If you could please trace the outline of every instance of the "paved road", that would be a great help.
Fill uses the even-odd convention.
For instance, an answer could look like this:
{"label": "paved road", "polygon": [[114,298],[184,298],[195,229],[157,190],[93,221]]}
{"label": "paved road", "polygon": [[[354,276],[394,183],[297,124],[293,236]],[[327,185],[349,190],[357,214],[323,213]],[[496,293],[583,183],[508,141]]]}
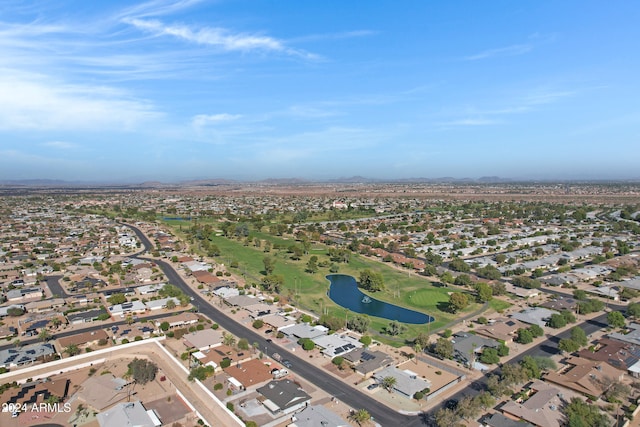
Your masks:
{"label": "paved road", "polygon": [[[292,353],[288,353],[283,357],[291,361],[292,365],[291,371],[355,409],[363,408],[367,409],[377,423],[383,426],[417,426],[423,424],[421,417],[403,415],[385,406],[379,402],[349,386],[308,361]],[[282,353],[282,348],[266,341],[265,337],[257,332],[238,323],[214,307],[198,293],[188,286],[168,262],[154,259],[153,261],[161,268],[171,283],[179,287],[188,295],[193,298],[192,303],[204,314],[213,320],[230,333],[240,338],[246,338],[250,343],[257,342],[267,356],[277,352]],[[152,244],[139,229],[129,226],[138,236],[147,250]]]}
{"label": "paved road", "polygon": [[[293,363],[292,371],[354,408],[366,408],[376,420],[383,426],[392,425],[415,426],[433,424],[433,413],[445,405],[445,401],[421,416],[408,416],[399,414],[366,395],[350,387],[307,361],[289,352],[286,357]],[[213,307],[196,292],[190,288],[168,263],[156,260],[156,262],[167,276],[170,282],[180,287],[186,293],[194,298],[194,303],[199,307],[200,311],[214,320],[231,333],[239,337],[243,337],[252,342],[258,342],[262,350],[269,355],[281,349],[267,342],[265,338],[253,330],[247,328],[231,319]],[[509,363],[517,363],[525,356],[551,357],[559,352],[557,348],[559,340],[570,336],[570,328],[560,334],[550,337],[512,359]],[[475,395],[486,388],[486,376],[474,382],[468,387],[449,397],[449,399],[459,400],[468,395]],[[606,321],[606,313],[581,323],[577,325],[589,335],[607,326]],[[131,226],[143,243],[146,249],[151,248],[151,244],[141,231]],[[567,295],[557,291],[545,289],[548,293]],[[615,309],[621,310],[625,306],[609,305]]]}

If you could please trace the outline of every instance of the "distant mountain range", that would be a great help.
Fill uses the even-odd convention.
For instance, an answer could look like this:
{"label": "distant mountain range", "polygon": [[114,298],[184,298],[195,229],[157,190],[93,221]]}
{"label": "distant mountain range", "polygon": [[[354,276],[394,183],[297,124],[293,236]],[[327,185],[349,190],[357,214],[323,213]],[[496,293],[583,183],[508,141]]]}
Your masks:
{"label": "distant mountain range", "polygon": [[167,188],[205,186],[224,186],[246,184],[281,185],[339,184],[409,184],[413,183],[436,184],[489,184],[512,183],[592,183],[639,183],[640,179],[624,180],[519,180],[494,176],[481,177],[476,179],[470,178],[441,177],[437,178],[415,178],[383,179],[369,178],[360,176],[321,180],[312,180],[300,178],[272,178],[256,181],[229,180],[224,178],[191,180],[172,182],[148,181],[137,183],[124,183],[97,181],[71,181],[48,179],[0,180],[0,186],[9,187],[47,187],[54,188],[58,187],[75,188],[117,187],[122,188]]}

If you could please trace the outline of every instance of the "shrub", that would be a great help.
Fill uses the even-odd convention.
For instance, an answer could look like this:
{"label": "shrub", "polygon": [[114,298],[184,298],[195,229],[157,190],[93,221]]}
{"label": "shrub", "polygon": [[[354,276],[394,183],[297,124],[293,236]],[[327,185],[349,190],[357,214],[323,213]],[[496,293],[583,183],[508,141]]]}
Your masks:
{"label": "shrub", "polygon": [[[230,402],[228,402],[226,406],[228,407],[226,408],[233,412],[234,410],[234,405]],[[231,393],[231,392],[229,389],[228,392],[229,396]]]}
{"label": "shrub", "polygon": [[264,326],[264,322],[262,320],[258,319],[259,320],[255,320],[252,325],[255,329],[259,329],[263,327]]}
{"label": "shrub", "polygon": [[216,383],[214,386],[214,390],[221,390],[223,388],[223,384],[221,383]]}

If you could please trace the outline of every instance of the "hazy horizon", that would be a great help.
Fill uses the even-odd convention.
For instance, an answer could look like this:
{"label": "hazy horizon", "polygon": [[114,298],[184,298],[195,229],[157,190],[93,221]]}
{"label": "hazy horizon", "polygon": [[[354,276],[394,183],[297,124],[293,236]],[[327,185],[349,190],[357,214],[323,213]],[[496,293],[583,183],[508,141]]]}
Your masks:
{"label": "hazy horizon", "polygon": [[640,164],[639,56],[635,53],[640,35],[640,4],[624,0],[613,7],[598,1],[534,2],[381,2],[297,2],[174,0],[87,2],[76,1],[8,0],[0,6],[0,52],[3,58],[0,75],[0,180],[44,179],[91,182],[174,182],[202,179],[258,180],[298,178],[313,181],[359,176],[378,180],[499,177],[515,181],[554,181],[631,180],[640,178],[636,167]]}

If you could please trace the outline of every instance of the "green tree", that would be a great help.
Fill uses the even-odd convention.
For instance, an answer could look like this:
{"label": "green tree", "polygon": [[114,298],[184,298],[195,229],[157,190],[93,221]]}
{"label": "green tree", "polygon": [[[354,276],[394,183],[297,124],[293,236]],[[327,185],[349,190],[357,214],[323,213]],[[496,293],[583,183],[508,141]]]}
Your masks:
{"label": "green tree", "polygon": [[236,342],[236,339],[232,334],[225,332],[223,334],[223,344],[230,347],[234,346]]}
{"label": "green tree", "polygon": [[174,309],[176,306],[176,304],[174,300],[173,299],[169,299],[165,304],[165,308],[168,309]]}
{"label": "green tree", "polygon": [[73,356],[77,355],[81,352],[80,351],[79,347],[75,344],[71,344],[64,348],[64,353],[67,353],[70,357]]}
{"label": "green tree", "polygon": [[452,342],[444,338],[439,338],[436,342],[433,349],[434,353],[443,359],[452,359],[454,350]]}
{"label": "green tree", "polygon": [[[213,366],[197,366],[199,367],[192,368],[188,377],[188,380],[191,381],[198,380],[203,381],[209,376],[213,375],[214,371]],[[229,360],[228,358],[224,360]],[[222,361],[221,364],[222,367]]]}
{"label": "green tree", "polygon": [[142,359],[134,358],[134,360],[128,364],[128,369],[127,374],[132,376],[136,383],[143,385],[150,381],[154,380],[157,372],[158,368],[156,364],[146,359]]}
{"label": "green tree", "polygon": [[419,346],[422,349],[426,348],[429,344],[429,335],[421,332],[418,335],[414,340],[414,344]]}
{"label": "green tree", "polygon": [[436,411],[435,416],[435,421],[438,427],[458,427],[460,422],[460,416],[452,409],[443,408]]}
{"label": "green tree", "polygon": [[574,314],[571,311],[567,310],[562,310],[560,314],[562,315],[565,320],[567,324],[575,323],[576,322],[576,318]]}
{"label": "green tree", "polygon": [[46,329],[42,329],[39,334],[38,337],[40,341],[44,342],[48,341],[52,338],[50,332]]}
{"label": "green tree", "polygon": [[488,284],[483,282],[478,282],[475,287],[477,301],[481,303],[487,302],[491,300],[493,295],[493,290]]}
{"label": "green tree", "polygon": [[160,328],[163,332],[166,332],[170,327],[170,326],[169,322],[165,321],[161,323]]}
{"label": "green tree", "polygon": [[496,404],[496,400],[494,396],[489,392],[488,391],[484,391],[474,397],[474,401],[475,400],[477,405],[485,410],[492,407]]}
{"label": "green tree", "polygon": [[500,376],[496,375],[490,375],[487,379],[487,388],[490,393],[495,396],[500,397],[511,393],[511,390],[509,390],[509,386],[503,381],[501,380]]}
{"label": "green tree", "polygon": [[618,311],[612,311],[607,314],[607,321],[610,327],[615,328],[623,328],[625,325],[625,319],[623,315]]}
{"label": "green tree", "polygon": [[127,300],[126,296],[122,293],[115,293],[107,298],[107,301],[112,305],[122,304],[126,302]]}
{"label": "green tree", "polygon": [[520,367],[521,366],[528,379],[535,378],[540,378],[541,374],[541,371],[537,363],[536,359],[530,356],[524,356],[520,363]]}
{"label": "green tree", "polygon": [[459,272],[469,272],[470,268],[468,264],[462,260],[458,258],[453,258],[449,263],[449,268],[454,271]]}
{"label": "green tree", "polygon": [[637,303],[630,303],[627,308],[627,315],[636,318],[640,317],[640,303],[636,302]]}
{"label": "green tree", "polygon": [[238,341],[237,345],[240,350],[249,350],[250,346],[248,341],[246,338],[242,338]]}
{"label": "green tree", "polygon": [[470,286],[473,282],[470,276],[466,274],[460,274],[455,278],[454,283],[455,285],[460,286]]}
{"label": "green tree", "polygon": [[560,314],[555,313],[551,315],[547,323],[549,327],[554,328],[561,328],[565,326],[566,326],[567,322],[565,318]]}
{"label": "green tree", "polygon": [[396,321],[391,321],[385,328],[386,333],[392,336],[394,336],[398,335],[403,332],[406,328],[404,325]]}
{"label": "green tree", "polygon": [[467,307],[469,303],[468,297],[466,294],[459,292],[454,292],[450,294],[449,299],[448,305],[451,312],[455,313]]}
{"label": "green tree", "polygon": [[576,326],[571,329],[570,334],[571,339],[575,341],[578,345],[582,347],[587,345],[588,343],[588,339],[586,334],[582,328]]}
{"label": "green tree", "polygon": [[558,348],[562,351],[569,353],[572,353],[579,350],[581,348],[580,347],[579,343],[569,338],[565,338],[567,339],[562,339],[559,341]]}
{"label": "green tree", "polygon": [[602,413],[597,405],[591,405],[582,400],[581,398],[573,397],[568,405],[565,407],[564,412],[567,419],[567,425],[570,427],[610,427],[614,423],[606,415]]}
{"label": "green tree", "polygon": [[533,342],[533,336],[531,332],[528,328],[519,328],[516,332],[517,335],[515,339],[516,342],[522,344],[528,344],[532,342]]}
{"label": "green tree", "polygon": [[268,276],[272,274],[275,268],[275,261],[273,257],[269,256],[265,256],[262,261],[263,261],[264,269],[265,276]]}
{"label": "green tree", "polygon": [[387,376],[383,378],[382,377],[381,385],[383,388],[389,392],[392,392],[394,387],[397,383],[397,381],[396,377],[391,376]]}
{"label": "green tree", "polygon": [[254,321],[252,325],[255,329],[259,329],[263,327],[264,325],[264,321],[260,319],[258,319]]}
{"label": "green tree", "polygon": [[356,422],[359,426],[366,424],[371,420],[371,416],[369,412],[365,409],[360,409],[352,412],[349,417],[352,421]]}
{"label": "green tree", "polygon": [[494,364],[499,363],[499,361],[498,350],[493,348],[485,348],[482,353],[479,359],[482,363],[489,364]]}
{"label": "green tree", "polygon": [[271,292],[276,293],[280,293],[281,289],[284,284],[284,276],[277,274],[268,275],[262,278],[262,285],[265,290]]}
{"label": "green tree", "polygon": [[345,320],[341,317],[334,316],[327,314],[321,316],[318,322],[333,331],[341,330],[345,325]]}
{"label": "green tree", "polygon": [[341,356],[337,356],[332,359],[332,363],[340,369],[341,369],[344,362],[344,358]]}
{"label": "green tree", "polygon": [[536,324],[533,324],[529,326],[528,329],[531,333],[534,339],[542,336],[544,335],[544,331],[543,328]]}
{"label": "green tree", "polygon": [[318,270],[318,264],[317,266],[318,257],[314,255],[308,260],[306,267],[306,271],[313,274],[317,272]]}
{"label": "green tree", "polygon": [[359,342],[361,342],[365,347],[369,347],[371,345],[372,341],[372,340],[371,336],[367,335],[365,335],[360,338]]}
{"label": "green tree", "polygon": [[365,315],[357,315],[349,318],[346,325],[348,329],[356,331],[360,333],[364,333],[368,330],[370,323],[370,319]]}
{"label": "green tree", "polygon": [[384,290],[384,280],[382,274],[374,272],[368,269],[366,269],[360,272],[359,281],[359,286],[366,290],[372,292],[376,292]]}
{"label": "green tree", "polygon": [[304,338],[299,341],[299,342],[304,350],[306,351],[310,351],[314,349],[315,348],[315,344],[314,343],[311,339],[307,338]]}
{"label": "green tree", "polygon": [[25,311],[23,308],[17,307],[11,307],[7,309],[7,315],[14,317],[17,317],[22,315]]}
{"label": "green tree", "polygon": [[464,396],[458,403],[456,407],[456,413],[464,419],[469,420],[476,418],[480,415],[480,407],[477,401],[470,396]]}
{"label": "green tree", "polygon": [[508,363],[503,365],[501,378],[507,387],[522,384],[530,379],[529,373],[527,371],[521,364],[512,364]]}

